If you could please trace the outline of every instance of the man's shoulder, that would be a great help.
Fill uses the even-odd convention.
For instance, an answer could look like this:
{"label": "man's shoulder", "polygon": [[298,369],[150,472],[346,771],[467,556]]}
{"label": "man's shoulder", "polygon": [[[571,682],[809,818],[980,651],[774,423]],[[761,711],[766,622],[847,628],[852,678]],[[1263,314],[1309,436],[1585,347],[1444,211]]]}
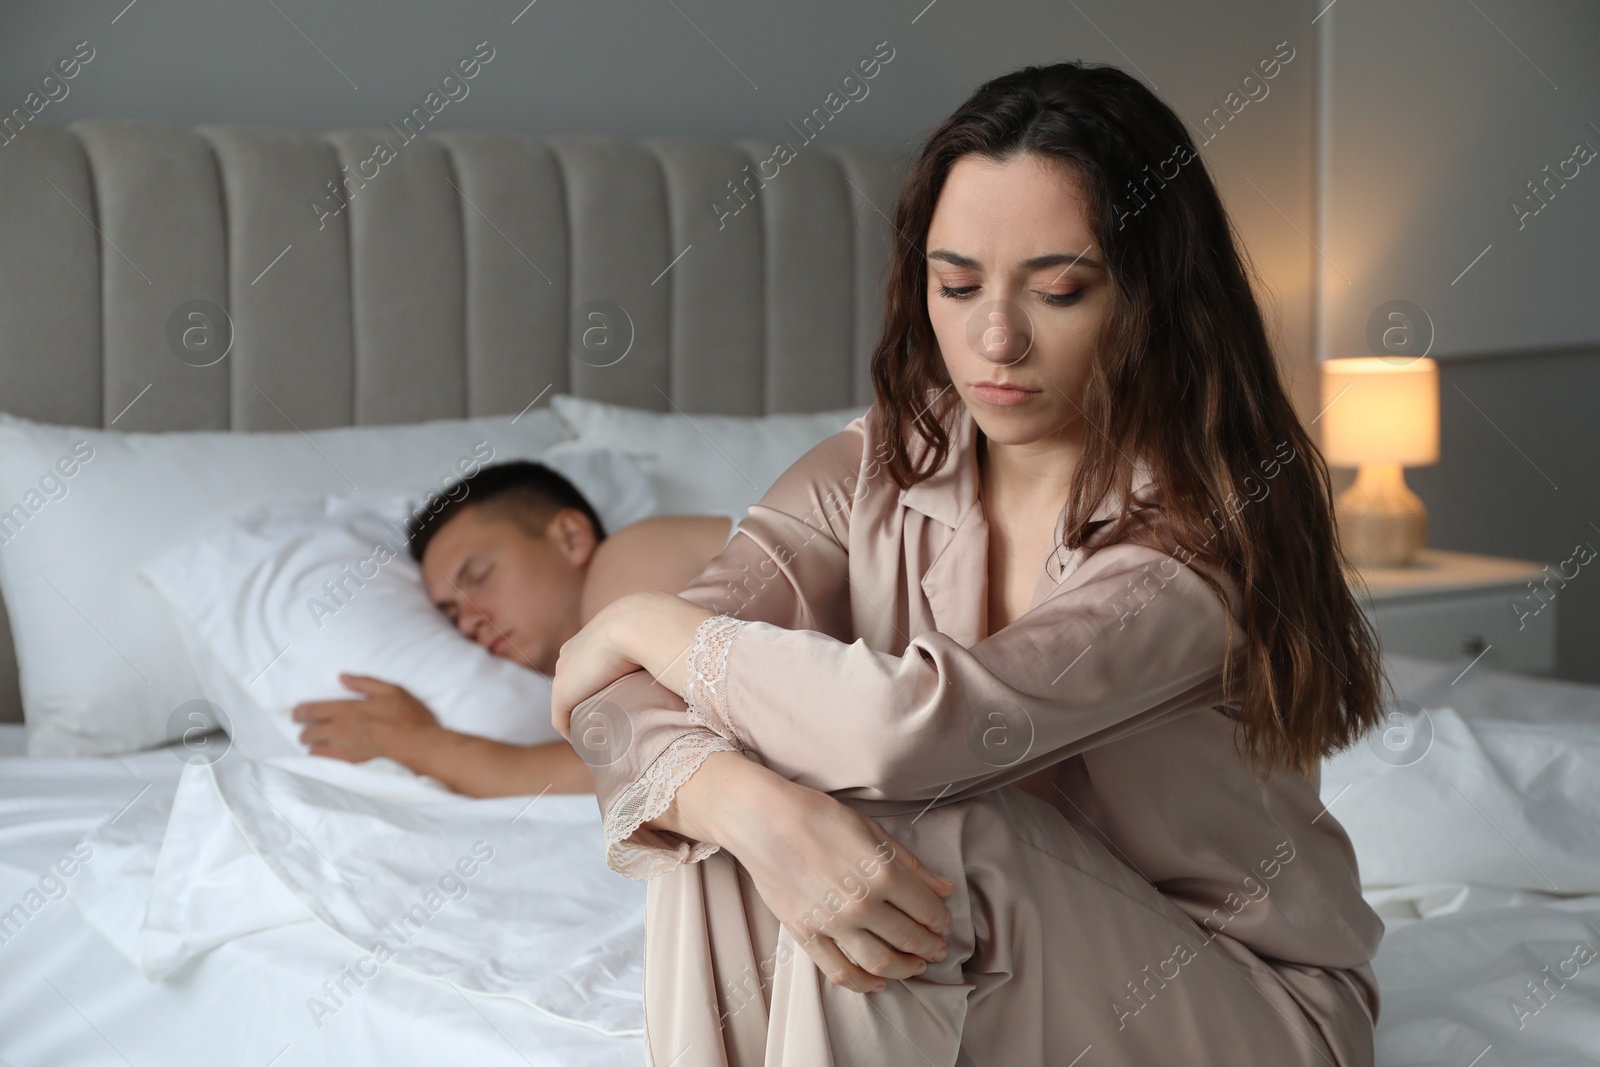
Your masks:
{"label": "man's shoulder", "polygon": [[678,590],[705,566],[725,545],[728,532],[728,516],[713,515],[670,515],[645,518],[612,532],[596,546],[588,568],[583,596],[585,619],[611,601],[629,593],[647,589]]}
{"label": "man's shoulder", "polygon": [[723,515],[657,515],[636,521],[609,534],[595,549],[595,560],[631,556],[636,553],[673,552],[713,540],[726,541],[728,517]]}

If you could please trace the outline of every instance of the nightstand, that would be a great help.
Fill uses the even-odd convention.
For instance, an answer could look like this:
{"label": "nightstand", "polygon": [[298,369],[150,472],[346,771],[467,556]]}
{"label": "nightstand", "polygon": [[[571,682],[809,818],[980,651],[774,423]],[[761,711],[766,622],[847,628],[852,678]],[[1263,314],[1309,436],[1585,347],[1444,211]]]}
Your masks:
{"label": "nightstand", "polygon": [[1476,662],[1497,669],[1530,674],[1551,674],[1555,669],[1557,592],[1562,584],[1554,568],[1530,562],[1423,548],[1412,566],[1349,569],[1352,587],[1377,628],[1385,651],[1443,661],[1480,657]]}

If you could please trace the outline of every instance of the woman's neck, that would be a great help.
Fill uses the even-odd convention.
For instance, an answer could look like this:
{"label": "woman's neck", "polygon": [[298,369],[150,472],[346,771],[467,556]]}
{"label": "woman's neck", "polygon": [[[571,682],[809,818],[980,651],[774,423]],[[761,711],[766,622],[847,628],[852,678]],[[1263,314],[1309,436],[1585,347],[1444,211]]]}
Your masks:
{"label": "woman's neck", "polygon": [[1082,441],[1061,435],[1022,444],[1009,445],[995,442],[977,429],[978,462],[983,497],[992,502],[1004,502],[1007,506],[1025,510],[1042,507],[1059,509],[1067,498],[1082,450]]}

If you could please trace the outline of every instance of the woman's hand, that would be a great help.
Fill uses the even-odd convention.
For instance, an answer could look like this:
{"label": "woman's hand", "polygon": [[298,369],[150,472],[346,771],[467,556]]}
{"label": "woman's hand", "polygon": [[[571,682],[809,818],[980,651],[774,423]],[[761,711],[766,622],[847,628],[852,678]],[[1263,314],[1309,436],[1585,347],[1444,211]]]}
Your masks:
{"label": "woman's hand", "polygon": [[[766,905],[797,940],[830,981],[864,993],[883,989],[888,978],[905,979],[921,973],[929,962],[943,961],[953,919],[941,900],[955,890],[952,882],[933,873],[873,820],[825,794],[793,783],[743,757],[736,758],[761,774],[739,770],[736,789],[720,780],[713,805],[717,841],[739,859]],[[735,758],[728,758],[722,771],[735,770]],[[705,811],[698,811],[685,819],[704,820]]]}
{"label": "woman's hand", "polygon": [[384,755],[410,767],[419,746],[427,744],[427,738],[440,729],[436,719],[429,709],[400,686],[367,676],[340,674],[340,681],[346,688],[364,694],[364,698],[301,703],[292,710],[293,721],[307,724],[299,739],[310,747],[310,754],[360,762]]}
{"label": "woman's hand", "polygon": [[618,679],[638,670],[640,666],[617,643],[618,622],[629,609],[629,597],[624,597],[604,607],[575,635],[561,646],[552,686],[551,720],[556,730],[570,741],[570,720],[573,709],[580,703]]}
{"label": "woman's hand", "polygon": [[602,608],[579,632],[561,646],[552,687],[552,725],[569,742],[572,709],[613,682],[643,667],[672,692],[680,692],[687,678],[683,660],[699,623],[714,613],[671,594],[651,590],[623,596]]}

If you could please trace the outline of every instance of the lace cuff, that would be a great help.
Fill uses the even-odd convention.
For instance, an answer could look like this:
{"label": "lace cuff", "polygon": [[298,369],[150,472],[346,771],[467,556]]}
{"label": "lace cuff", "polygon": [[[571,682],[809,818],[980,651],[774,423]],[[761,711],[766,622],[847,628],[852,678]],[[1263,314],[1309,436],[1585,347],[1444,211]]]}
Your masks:
{"label": "lace cuff", "polygon": [[733,742],[742,753],[749,747],[733,725],[727,702],[726,673],[728,653],[734,639],[749,620],[740,620],[727,615],[714,615],[704,620],[696,630],[693,644],[687,657],[687,678],[684,690],[680,695],[685,700],[690,721],[702,726]]}
{"label": "lace cuff", "polygon": [[664,831],[640,830],[641,825],[661,815],[669,807],[677,790],[694,774],[709,755],[718,751],[738,751],[733,743],[717,735],[697,731],[679,736],[652,762],[648,769],[621,794],[603,821],[609,867],[634,880],[646,880],[671,871],[683,863],[696,862],[716,853],[721,846],[689,840]]}

